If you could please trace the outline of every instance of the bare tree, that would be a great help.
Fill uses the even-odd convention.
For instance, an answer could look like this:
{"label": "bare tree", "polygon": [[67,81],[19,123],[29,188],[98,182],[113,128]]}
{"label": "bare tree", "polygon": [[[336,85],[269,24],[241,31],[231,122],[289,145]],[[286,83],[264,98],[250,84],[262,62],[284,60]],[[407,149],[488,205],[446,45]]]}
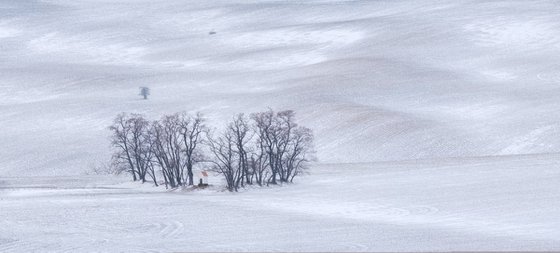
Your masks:
{"label": "bare tree", "polygon": [[237,191],[239,187],[239,179],[243,176],[236,160],[235,147],[235,138],[231,131],[228,128],[225,132],[216,137],[212,136],[212,134],[208,132],[208,143],[209,149],[212,154],[214,159],[209,160],[213,165],[212,169],[222,175],[226,182],[226,188],[230,191]]}
{"label": "bare tree", "polygon": [[266,152],[268,165],[271,171],[271,174],[267,181],[267,184],[277,184],[277,181],[286,182],[284,175],[284,170],[282,160],[286,151],[290,136],[292,127],[293,111],[283,111],[276,113],[270,109],[268,111],[252,114],[252,118],[254,122],[254,127],[259,139],[260,144]]}
{"label": "bare tree", "polygon": [[266,156],[266,160],[268,163],[268,167],[270,170],[272,175],[266,184],[271,183],[276,184],[276,176],[278,172],[277,163],[276,164],[277,156],[276,151],[277,141],[275,123],[275,114],[270,108],[268,111],[256,113],[252,114],[251,117],[254,122],[254,129],[258,137],[258,142],[261,148]]}
{"label": "bare tree", "polygon": [[146,180],[146,176],[148,169],[151,157],[150,143],[149,130],[149,123],[142,115],[136,114],[131,114],[127,121],[131,131],[129,148],[130,147],[135,166],[139,179],[144,183]]}
{"label": "bare tree", "polygon": [[308,169],[308,165],[311,161],[315,160],[314,154],[313,141],[314,138],[311,129],[299,126],[301,127],[296,127],[291,136],[287,150],[286,155],[283,160],[285,171],[284,177],[286,181],[293,182],[294,177],[304,173]]}
{"label": "bare tree", "polygon": [[222,131],[214,135],[208,130],[200,113],[193,116],[183,112],[164,116],[159,120],[150,122],[139,114],[119,114],[109,128],[112,132],[111,141],[116,150],[113,156],[114,167],[131,174],[134,181],[139,180],[146,183],[148,175],[156,186],[160,185],[156,176],[161,172],[164,186],[174,188],[185,185],[193,185],[193,170],[195,165],[203,160],[202,143],[206,142],[212,158],[205,161],[212,163],[212,169],[224,176],[228,190],[235,191],[250,184],[264,185],[293,182],[294,178],[306,171],[310,162],[314,159],[313,146],[313,135],[310,129],[300,126],[296,122],[294,112],[289,110],[277,112],[270,110],[252,114],[249,118],[242,114],[235,115]]}
{"label": "bare tree", "polygon": [[187,173],[188,185],[193,185],[194,178],[193,171],[193,167],[196,163],[202,159],[202,155],[198,148],[201,141],[202,133],[206,128],[204,124],[204,120],[201,113],[197,113],[195,117],[187,114],[183,112],[177,115],[178,122],[180,134],[182,138],[183,150],[185,158]]}
{"label": "bare tree", "polygon": [[270,168],[267,158],[268,156],[261,139],[257,138],[255,142],[255,148],[251,151],[249,163],[250,169],[252,173],[252,178],[259,186],[263,186],[266,182],[264,181],[267,179]]}
{"label": "bare tree", "polygon": [[110,131],[112,131],[111,140],[111,145],[117,149],[113,156],[112,160],[113,165],[120,171],[124,171],[128,172],[132,175],[133,181],[138,181],[138,173],[136,169],[132,152],[132,148],[129,146],[131,141],[132,132],[132,128],[129,123],[128,119],[128,115],[125,113],[121,113],[114,119],[113,123],[109,128]]}
{"label": "bare tree", "polygon": [[148,123],[149,125],[145,134],[146,146],[146,151],[144,159],[147,172],[156,187],[159,186],[157,179],[157,175],[156,164],[157,164],[155,156],[154,139],[154,132],[152,128],[153,124]]}
{"label": "bare tree", "polygon": [[118,149],[113,156],[115,166],[122,168],[131,173],[134,181],[138,180],[145,182],[151,156],[149,130],[149,123],[141,114],[130,114],[130,115],[122,113],[115,118],[113,125],[108,128],[113,132],[112,139],[112,145]]}
{"label": "bare tree", "polygon": [[264,166],[260,167],[261,170],[264,167],[270,170],[270,174],[265,182],[268,184],[276,184],[279,182],[292,182],[294,177],[302,172],[306,167],[311,155],[313,148],[313,136],[311,130],[297,125],[295,121],[295,114],[292,110],[281,111],[276,113],[270,109],[268,111],[256,113],[250,115],[254,122],[253,126],[258,138],[256,142],[257,152],[253,155],[255,161],[253,166],[264,162]]}
{"label": "bare tree", "polygon": [[180,124],[178,114],[164,116],[160,121],[155,121],[152,123],[151,134],[151,146],[155,163],[160,167],[163,175],[165,185],[174,188],[183,185],[184,180],[183,175],[184,169],[186,166],[183,148],[182,137],[180,133]]}
{"label": "bare tree", "polygon": [[247,119],[244,114],[237,114],[231,123],[229,123],[227,131],[233,136],[235,145],[235,153],[237,156],[238,166],[241,171],[241,177],[239,178],[241,186],[244,186],[244,183],[252,184],[252,176],[253,172],[250,170],[250,166],[248,156],[249,143],[252,137],[252,133]]}
{"label": "bare tree", "polygon": [[276,155],[275,166],[278,171],[277,175],[278,175],[281,182],[288,182],[285,164],[284,159],[285,161],[288,150],[289,145],[293,136],[293,129],[298,125],[294,122],[295,114],[291,109],[286,111],[281,111],[277,113],[274,122],[275,124],[274,139],[276,143]]}
{"label": "bare tree", "polygon": [[139,95],[143,97],[144,100],[147,100],[149,95],[150,95],[150,89],[147,87],[140,87],[140,93]]}

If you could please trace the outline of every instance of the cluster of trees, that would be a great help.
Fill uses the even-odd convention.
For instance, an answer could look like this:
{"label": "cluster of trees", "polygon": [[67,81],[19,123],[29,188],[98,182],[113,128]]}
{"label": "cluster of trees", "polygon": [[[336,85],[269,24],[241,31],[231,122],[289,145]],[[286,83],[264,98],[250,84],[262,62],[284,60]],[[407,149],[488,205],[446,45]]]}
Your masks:
{"label": "cluster of trees", "polygon": [[201,114],[191,115],[183,112],[163,116],[160,120],[149,121],[143,115],[120,113],[109,128],[112,133],[111,142],[115,150],[112,161],[117,171],[129,173],[134,181],[151,181],[157,186],[162,183],[167,187],[175,188],[181,186],[193,185],[194,178],[193,169],[197,166],[211,170],[224,177],[228,191],[235,191],[248,185],[266,185],[292,182],[295,177],[305,172],[308,168],[309,162],[313,160],[313,135],[311,129],[296,124],[294,112],[289,110],[277,112],[270,110],[249,115],[238,114],[221,130],[210,130]]}

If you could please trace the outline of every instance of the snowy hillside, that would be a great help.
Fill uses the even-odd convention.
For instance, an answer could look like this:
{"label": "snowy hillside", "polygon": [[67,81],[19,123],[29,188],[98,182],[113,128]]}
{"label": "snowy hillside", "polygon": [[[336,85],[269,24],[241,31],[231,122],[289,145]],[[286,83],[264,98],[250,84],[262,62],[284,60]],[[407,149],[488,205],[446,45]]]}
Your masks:
{"label": "snowy hillside", "polygon": [[[0,0],[0,219],[0,252],[162,252],[185,251],[369,251],[560,250],[560,4],[555,0],[192,0]],[[142,113],[153,119],[165,113],[202,111],[212,126],[220,126],[235,113],[262,111],[269,107],[279,110],[294,109],[300,122],[314,131],[318,160],[308,174],[291,185],[247,190],[236,194],[223,192],[218,177],[210,177],[212,187],[204,191],[170,191],[129,181],[128,176],[92,175],[92,169],[107,163],[111,157],[108,126],[120,111]],[[143,100],[138,94],[140,86],[151,88],[149,100]]]}
{"label": "snowy hillside", "polygon": [[[422,158],[560,152],[559,101],[560,7],[555,1],[324,1],[104,1],[82,0],[15,1],[5,0],[0,3],[0,108],[2,171],[11,175],[75,175],[108,158],[107,126],[116,113],[123,111],[141,112],[154,116],[179,110],[202,111],[215,122],[236,112],[261,110],[267,107],[296,109],[304,123],[315,128],[319,159],[324,162],[362,162]],[[149,86],[154,94],[148,102],[137,96],[139,86]]]}

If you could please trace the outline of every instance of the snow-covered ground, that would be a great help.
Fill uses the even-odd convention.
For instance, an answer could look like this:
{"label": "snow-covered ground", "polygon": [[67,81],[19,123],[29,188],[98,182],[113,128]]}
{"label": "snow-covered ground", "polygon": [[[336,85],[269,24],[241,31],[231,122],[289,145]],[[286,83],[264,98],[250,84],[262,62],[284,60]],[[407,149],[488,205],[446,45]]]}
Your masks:
{"label": "snow-covered ground", "polygon": [[[0,223],[0,251],[83,251],[326,250],[395,250],[560,249],[560,188],[556,187],[560,181],[560,4],[553,0],[411,0],[292,0],[166,0],[0,0]],[[216,191],[167,193],[159,189],[126,183],[127,178],[85,175],[93,169],[110,159],[107,125],[119,111],[140,112],[152,117],[183,110],[204,112],[211,124],[219,125],[234,113],[259,111],[268,107],[297,110],[300,121],[315,130],[318,161],[311,174],[293,186],[232,194]],[[138,86],[149,86],[153,93],[146,102],[138,96]]]}
{"label": "snow-covered ground", "polygon": [[[560,193],[558,186],[560,160],[558,155],[529,155],[496,158],[491,157],[409,161],[359,164],[328,164],[316,166],[312,175],[292,186],[250,190],[236,194],[214,191],[169,192],[128,183],[120,184],[95,177],[65,178],[33,182],[23,178],[3,179],[8,188],[1,191],[2,211],[0,215],[0,252],[42,251],[81,252],[87,251],[160,252],[195,251],[385,251],[480,250],[557,250],[560,246],[560,218]],[[9,188],[20,185],[24,188]]]}

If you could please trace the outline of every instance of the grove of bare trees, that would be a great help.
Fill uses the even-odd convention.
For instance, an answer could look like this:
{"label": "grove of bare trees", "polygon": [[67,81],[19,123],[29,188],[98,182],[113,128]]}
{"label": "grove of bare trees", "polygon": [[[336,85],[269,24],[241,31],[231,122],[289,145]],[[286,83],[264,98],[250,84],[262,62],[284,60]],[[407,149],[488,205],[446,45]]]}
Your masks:
{"label": "grove of bare trees", "polygon": [[262,186],[293,182],[295,177],[304,173],[313,159],[313,135],[311,130],[296,123],[294,112],[290,110],[277,112],[269,110],[248,115],[242,114],[235,115],[222,129],[209,129],[204,118],[200,113],[192,115],[183,112],[170,115],[164,115],[161,119],[152,121],[146,119],[143,115],[122,113],[117,116],[109,129],[112,133],[111,142],[114,149],[112,164],[118,171],[129,173],[134,181],[151,182],[156,186],[163,184],[168,188],[193,185],[195,168],[212,171],[222,176],[229,191],[237,191],[241,188],[251,185]]}

